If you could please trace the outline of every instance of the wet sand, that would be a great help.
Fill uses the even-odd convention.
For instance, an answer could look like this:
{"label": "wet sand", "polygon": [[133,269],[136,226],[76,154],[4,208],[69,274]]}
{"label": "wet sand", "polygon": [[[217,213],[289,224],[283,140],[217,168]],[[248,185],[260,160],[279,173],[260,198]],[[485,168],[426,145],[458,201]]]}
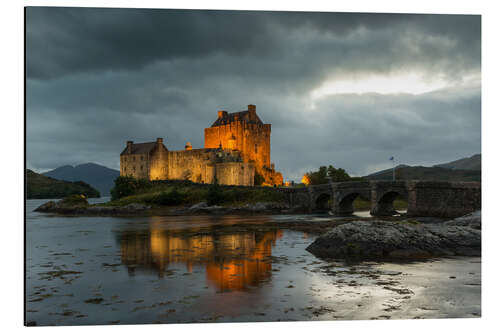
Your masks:
{"label": "wet sand", "polygon": [[60,217],[30,212],[44,201],[29,199],[27,223],[27,323],[39,325],[62,325],[160,323],[275,321],[292,320],[334,320],[477,317],[481,315],[481,258],[448,258],[409,263],[386,263],[366,262],[349,264],[318,259],[304,249],[317,237],[313,229],[292,228],[303,223],[333,223],[330,216],[218,216],[122,218],[110,217]]}

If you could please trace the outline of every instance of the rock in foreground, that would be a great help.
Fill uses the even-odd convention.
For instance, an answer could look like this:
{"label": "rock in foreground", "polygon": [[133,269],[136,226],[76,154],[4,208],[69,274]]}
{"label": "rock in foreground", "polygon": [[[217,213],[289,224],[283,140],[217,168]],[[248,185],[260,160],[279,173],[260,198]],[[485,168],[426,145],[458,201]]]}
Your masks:
{"label": "rock in foreground", "polygon": [[468,256],[481,256],[481,223],[479,211],[457,219],[442,223],[423,224],[410,222],[368,221],[354,221],[336,227],[317,238],[306,250],[320,258],[347,259],[416,259],[443,256],[463,255]]}

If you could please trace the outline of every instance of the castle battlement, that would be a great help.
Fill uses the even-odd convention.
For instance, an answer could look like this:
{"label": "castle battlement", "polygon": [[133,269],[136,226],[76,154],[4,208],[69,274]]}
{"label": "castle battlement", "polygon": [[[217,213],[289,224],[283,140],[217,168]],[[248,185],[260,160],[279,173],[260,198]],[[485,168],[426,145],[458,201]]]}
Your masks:
{"label": "castle battlement", "polygon": [[137,143],[127,140],[127,145],[120,155],[120,175],[153,180],[182,179],[203,183],[212,183],[217,179],[218,183],[230,185],[254,185],[254,180],[256,173],[260,175],[268,185],[281,185],[282,177],[280,173],[274,171],[274,165],[270,161],[270,144],[271,124],[264,124],[257,114],[255,105],[248,105],[247,110],[231,113],[221,110],[217,112],[217,118],[210,128],[205,128],[205,147],[194,149],[188,141],[184,150],[169,151],[163,143],[163,138],[158,138],[155,142]]}

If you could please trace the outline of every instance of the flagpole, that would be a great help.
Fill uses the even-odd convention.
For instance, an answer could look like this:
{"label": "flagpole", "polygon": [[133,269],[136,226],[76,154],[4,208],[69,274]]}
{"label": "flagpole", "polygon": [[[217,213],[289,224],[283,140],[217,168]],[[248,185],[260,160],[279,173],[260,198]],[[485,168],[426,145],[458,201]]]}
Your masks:
{"label": "flagpole", "polygon": [[395,160],[393,156],[392,160],[393,164],[393,181],[395,181]]}

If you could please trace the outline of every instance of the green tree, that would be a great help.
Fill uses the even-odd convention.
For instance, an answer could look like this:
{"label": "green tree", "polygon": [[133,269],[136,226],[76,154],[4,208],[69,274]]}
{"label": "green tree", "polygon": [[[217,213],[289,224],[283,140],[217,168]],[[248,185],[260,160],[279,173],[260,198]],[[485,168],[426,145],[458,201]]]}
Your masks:
{"label": "green tree", "polygon": [[254,185],[256,186],[261,186],[265,179],[264,178],[261,174],[256,171],[254,175]]}
{"label": "green tree", "polygon": [[328,170],[327,172],[329,177],[330,177],[332,182],[344,182],[349,181],[352,179],[351,178],[345,170],[341,168],[336,169],[331,165],[329,165]]}
{"label": "green tree", "polygon": [[115,185],[111,192],[112,200],[117,200],[123,197],[131,195],[137,193],[139,190],[149,188],[152,186],[151,182],[145,179],[136,179],[132,177],[128,176],[120,176],[115,179]]}
{"label": "green tree", "polygon": [[356,180],[359,180],[359,178],[354,178],[350,177],[348,173],[342,168],[338,168],[338,169],[331,165],[327,166],[329,167],[323,166],[319,167],[318,171],[313,171],[306,173],[311,185],[325,184],[329,182],[330,179],[333,182],[344,182]]}

